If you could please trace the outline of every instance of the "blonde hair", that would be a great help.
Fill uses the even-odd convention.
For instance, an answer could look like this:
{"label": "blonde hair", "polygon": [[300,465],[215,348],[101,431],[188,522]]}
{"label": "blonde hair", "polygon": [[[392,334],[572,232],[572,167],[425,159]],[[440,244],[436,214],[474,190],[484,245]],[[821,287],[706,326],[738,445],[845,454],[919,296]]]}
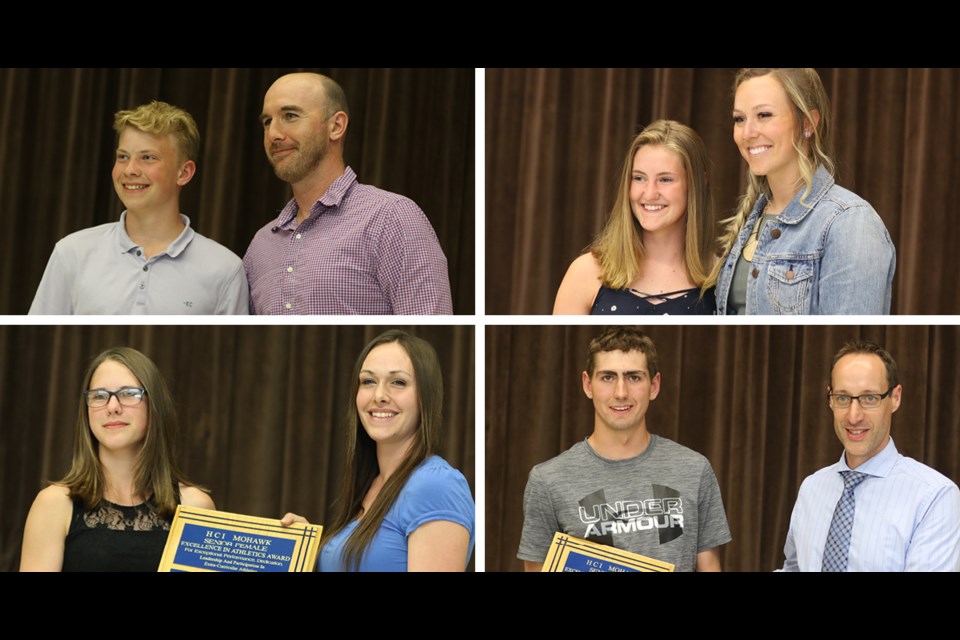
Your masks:
{"label": "blonde hair", "polygon": [[679,157],[686,173],[687,196],[686,233],[684,252],[687,274],[699,288],[706,279],[713,259],[715,247],[715,220],[712,196],[708,184],[709,161],[702,140],[692,128],[671,120],[659,120],[652,123],[635,137],[625,157],[616,199],[605,228],[589,249],[601,267],[603,285],[615,289],[625,289],[640,275],[644,254],[641,227],[631,208],[630,197],[634,158],[639,149],[648,145],[662,147],[671,151]]}
{"label": "blonde hair", "polygon": [[[819,76],[814,68],[745,68],[738,72],[734,81],[734,93],[746,80],[769,75],[775,78],[783,88],[794,109],[796,137],[792,144],[797,153],[799,172],[805,186],[801,198],[801,204],[810,193],[815,172],[822,165],[832,176],[836,173],[829,141],[831,121],[829,99]],[[722,231],[720,242],[723,257],[729,253],[761,194],[770,199],[771,194],[766,176],[758,176],[750,173],[747,190],[740,199],[736,213],[732,217],[721,221]],[[715,265],[708,279],[707,286],[714,285],[723,264],[722,260]],[[804,138],[804,123],[809,124],[811,135],[810,139]],[[819,119],[814,118],[813,111],[819,112]]]}
{"label": "blonde hair", "polygon": [[148,104],[139,106],[132,110],[125,110],[116,112],[113,127],[118,135],[128,126],[149,134],[158,135],[172,134],[184,160],[196,161],[199,151],[200,137],[196,123],[191,115],[184,110],[164,102],[154,100]]}

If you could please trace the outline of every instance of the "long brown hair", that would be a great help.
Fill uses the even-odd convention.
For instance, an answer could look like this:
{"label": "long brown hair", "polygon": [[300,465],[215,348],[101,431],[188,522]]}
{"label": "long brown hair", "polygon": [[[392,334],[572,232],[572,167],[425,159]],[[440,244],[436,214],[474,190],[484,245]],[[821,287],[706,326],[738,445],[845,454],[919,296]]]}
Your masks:
{"label": "long brown hair", "polygon": [[[812,188],[813,177],[818,167],[823,166],[832,176],[836,172],[829,141],[831,121],[829,100],[821,80],[814,68],[746,68],[740,70],[735,77],[733,89],[734,95],[741,84],[750,79],[770,75],[780,83],[792,105],[797,134],[793,144],[797,154],[800,174],[805,186],[800,202],[808,196]],[[761,194],[769,198],[771,194],[766,176],[757,176],[750,172],[746,194],[740,199],[736,213],[731,217],[721,221],[722,233],[720,240],[722,257],[728,255],[740,232]],[[722,258],[715,265],[707,281],[706,287],[715,284],[724,262]],[[804,122],[810,126],[811,135],[804,150]],[[819,112],[819,121],[812,116],[814,111]]]}
{"label": "long brown hair", "polygon": [[712,195],[708,183],[709,160],[702,140],[692,128],[672,120],[658,120],[649,125],[635,137],[629,148],[624,161],[616,199],[607,224],[590,249],[602,270],[601,278],[604,285],[614,289],[623,289],[629,286],[640,273],[644,256],[643,231],[631,208],[630,197],[634,158],[639,149],[647,145],[663,147],[679,157],[686,173],[687,196],[686,229],[684,252],[687,275],[699,288],[707,277],[715,255],[715,219]]}
{"label": "long brown hair", "polygon": [[[385,516],[415,469],[438,449],[441,431],[443,392],[442,374],[436,352],[427,341],[399,330],[389,330],[376,337],[362,350],[355,363],[351,385],[354,400],[359,388],[359,378],[363,363],[373,349],[384,344],[397,343],[405,350],[413,365],[419,403],[420,423],[415,433],[414,442],[406,458],[389,478],[345,544],[342,558],[343,566],[354,570],[358,568],[363,555],[377,532]],[[362,502],[379,472],[375,443],[361,426],[355,401],[348,408],[346,422],[347,434],[346,463],[337,513],[329,532],[325,532],[324,543],[328,542],[362,513]]]}
{"label": "long brown hair", "polygon": [[[124,366],[132,373],[147,392],[144,401],[148,403],[148,421],[144,441],[136,459],[134,475],[135,491],[140,495],[152,498],[159,516],[169,518],[174,514],[178,501],[180,483],[189,485],[176,464],[176,438],[178,423],[171,395],[166,384],[155,363],[142,353],[130,347],[115,347],[102,352],[93,360],[85,373],[82,390],[87,390],[96,369],[108,359]],[[100,445],[91,431],[88,409],[84,398],[80,396],[71,470],[59,483],[67,487],[71,497],[80,497],[87,511],[96,508],[103,499],[104,483],[103,473],[98,454]]]}

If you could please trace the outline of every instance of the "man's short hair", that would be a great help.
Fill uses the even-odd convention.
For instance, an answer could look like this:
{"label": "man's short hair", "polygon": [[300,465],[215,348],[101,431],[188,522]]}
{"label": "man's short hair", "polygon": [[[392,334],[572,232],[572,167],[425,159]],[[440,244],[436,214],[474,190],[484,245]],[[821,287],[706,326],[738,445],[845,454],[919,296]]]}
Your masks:
{"label": "man's short hair", "polygon": [[341,85],[331,78],[322,74],[318,74],[320,78],[326,100],[327,115],[328,117],[339,111],[343,111],[349,118],[349,108],[346,95]]}
{"label": "man's short hair", "polygon": [[124,110],[116,113],[113,127],[119,136],[126,127],[132,127],[145,133],[159,136],[172,134],[184,159],[196,161],[199,151],[200,137],[196,123],[192,116],[184,110],[164,102],[155,100],[147,104],[139,106],[132,110]]}
{"label": "man's short hair", "polygon": [[899,379],[898,366],[891,354],[882,347],[872,341],[866,340],[851,340],[846,342],[834,356],[832,361],[830,373],[831,386],[832,384],[832,372],[839,360],[846,355],[857,354],[861,354],[874,355],[880,358],[884,364],[886,369],[888,388],[894,387],[900,384]]}
{"label": "man's short hair", "polygon": [[640,330],[632,327],[617,326],[608,328],[590,342],[586,366],[586,370],[589,376],[593,375],[595,363],[595,354],[602,352],[618,351],[629,352],[635,350],[645,354],[649,375],[651,379],[657,375],[658,369],[656,348],[653,340]]}

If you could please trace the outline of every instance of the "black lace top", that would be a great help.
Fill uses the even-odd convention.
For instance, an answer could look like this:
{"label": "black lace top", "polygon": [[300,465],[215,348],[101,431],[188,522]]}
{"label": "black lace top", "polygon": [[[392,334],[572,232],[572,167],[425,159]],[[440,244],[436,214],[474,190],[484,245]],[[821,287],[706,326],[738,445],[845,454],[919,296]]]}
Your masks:
{"label": "black lace top", "polygon": [[92,511],[84,511],[82,501],[75,497],[70,527],[65,541],[63,571],[101,571],[154,572],[158,569],[171,522],[158,516],[151,500],[136,506],[121,506],[102,499],[100,506]]}
{"label": "black lace top", "polygon": [[714,288],[708,289],[701,299],[699,288],[695,288],[657,295],[650,295],[630,290],[616,290],[601,286],[591,311],[591,315],[713,315],[717,308]]}

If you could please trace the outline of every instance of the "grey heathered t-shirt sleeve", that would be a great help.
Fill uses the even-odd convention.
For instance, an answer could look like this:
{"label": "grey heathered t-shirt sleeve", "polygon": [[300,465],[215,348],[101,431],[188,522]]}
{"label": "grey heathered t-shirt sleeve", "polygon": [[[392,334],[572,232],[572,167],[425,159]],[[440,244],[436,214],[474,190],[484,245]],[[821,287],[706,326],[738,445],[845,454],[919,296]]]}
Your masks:
{"label": "grey heathered t-shirt sleeve", "polygon": [[730,533],[717,478],[708,460],[704,460],[698,500],[699,530],[697,553],[711,549],[731,541],[732,537]]}
{"label": "grey heathered t-shirt sleeve", "polygon": [[546,558],[547,552],[554,535],[559,529],[559,525],[547,484],[542,477],[541,469],[535,466],[529,474],[524,496],[524,523],[517,557],[522,560],[536,562],[543,562]]}

